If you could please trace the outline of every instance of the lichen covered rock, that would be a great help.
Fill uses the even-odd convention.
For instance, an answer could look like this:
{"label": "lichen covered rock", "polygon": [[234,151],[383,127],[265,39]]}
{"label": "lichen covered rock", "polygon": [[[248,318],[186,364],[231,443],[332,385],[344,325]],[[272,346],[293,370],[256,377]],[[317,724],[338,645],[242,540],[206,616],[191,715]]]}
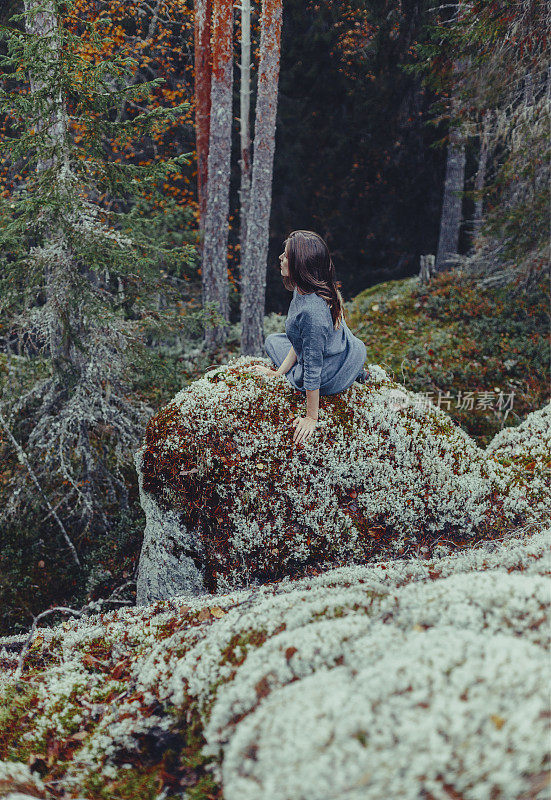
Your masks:
{"label": "lichen covered rock", "polygon": [[[305,411],[304,395],[293,389],[283,377],[265,377],[250,371],[261,359],[243,356],[211,371],[185,389],[149,421],[144,444],[136,457],[147,524],[139,570],[138,603],[144,603],[185,592],[227,591],[292,575],[308,574],[310,568],[401,556],[422,547],[431,552],[441,539],[459,546],[499,535],[532,514],[551,508],[549,485],[541,475],[507,458],[504,464],[500,448],[484,451],[440,409],[391,380],[381,367],[370,365],[367,384],[355,384],[343,394],[320,397],[319,421],[310,439],[302,446],[294,445],[292,419]],[[545,424],[523,428],[524,449],[533,449],[537,463],[545,457]]]}
{"label": "lichen covered rock", "polygon": [[503,463],[513,463],[535,476],[539,477],[547,486],[551,486],[551,402],[542,408],[529,414],[525,420],[518,426],[505,428],[496,434],[486,449],[488,453],[492,455]]}
{"label": "lichen covered rock", "polygon": [[181,596],[140,608],[123,608],[39,630],[17,685],[6,668],[0,691],[0,775],[18,775],[30,788],[28,762],[43,773],[43,784],[37,780],[37,797],[119,798],[126,800],[181,797],[186,791],[197,800],[364,800],[460,797],[464,800],[545,800],[549,787],[549,726],[548,659],[551,595],[550,525],[533,532],[525,530],[439,557],[400,559],[332,569],[318,576],[280,582],[219,595]]}

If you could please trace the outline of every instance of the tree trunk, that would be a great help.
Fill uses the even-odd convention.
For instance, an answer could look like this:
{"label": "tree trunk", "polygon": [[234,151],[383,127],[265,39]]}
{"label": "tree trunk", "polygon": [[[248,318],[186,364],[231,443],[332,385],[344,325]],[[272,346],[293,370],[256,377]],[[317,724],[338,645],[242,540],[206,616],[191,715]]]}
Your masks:
{"label": "tree trunk", "polygon": [[[435,265],[435,271],[439,272],[450,268],[456,260],[458,251],[459,237],[462,218],[462,193],[464,189],[465,167],[466,158],[465,153],[465,144],[459,128],[453,121],[456,117],[456,112],[458,103],[456,97],[452,96],[451,104],[452,120],[450,127],[445,180],[440,225],[439,239]],[[454,73],[460,73],[463,59],[458,59],[453,66]]]}
{"label": "tree trunk", "polygon": [[[232,119],[233,35],[233,5],[231,0],[214,0],[214,16],[210,129],[208,163],[208,187],[202,265],[203,306],[210,301],[216,303],[216,309],[222,316],[224,320],[229,321],[229,290],[227,266],[227,249],[229,222],[229,202]],[[209,351],[224,343],[227,333],[225,325],[205,326],[205,347]]]}
{"label": "tree trunk", "polygon": [[[36,133],[38,137],[44,132],[45,145],[51,155],[37,161],[37,172],[40,173],[53,168],[58,174],[66,160],[65,143],[68,132],[67,115],[61,95],[55,97],[43,91],[47,84],[48,69],[43,77],[31,71],[29,75],[30,95],[36,98],[42,92],[44,98],[35,110],[36,116]],[[69,323],[69,306],[63,301],[66,294],[64,290],[65,283],[61,274],[63,270],[64,258],[60,257],[58,261],[58,270],[53,270],[46,260],[44,268],[44,278],[48,305],[53,312],[49,316],[49,350],[52,361],[57,362],[70,356],[68,340],[63,333],[62,316]],[[41,41],[48,43],[47,52],[47,61],[53,73],[59,60],[60,44],[58,40],[58,20],[54,0],[49,0],[45,3],[34,0],[25,0],[25,29],[27,34],[40,37]],[[60,245],[63,252],[63,235],[58,231],[49,230],[50,241]],[[44,220],[44,228],[48,227]]]}
{"label": "tree trunk", "polygon": [[473,222],[473,239],[476,239],[479,233],[483,217],[483,201],[482,192],[484,188],[489,148],[489,141],[492,113],[489,109],[484,114],[480,141],[480,145],[478,169],[476,174],[474,187],[475,191],[475,202]]}
{"label": "tree trunk", "polygon": [[249,121],[250,101],[250,21],[251,13],[250,0],[241,0],[241,26],[242,30],[241,53],[240,100],[240,128],[241,158],[240,162],[241,174],[240,203],[240,254],[242,263],[246,245],[248,213],[250,198],[251,172],[250,144],[250,125]]}
{"label": "tree trunk", "polygon": [[264,342],[263,326],[266,280],[266,273],[270,218],[279,70],[282,15],[282,0],[263,0],[261,16],[261,36],[256,109],[251,193],[247,226],[246,246],[242,264],[241,287],[241,353],[251,355],[262,355]]}
{"label": "tree trunk", "polygon": [[197,185],[199,216],[199,229],[204,232],[207,201],[208,159],[211,101],[212,57],[211,46],[211,34],[212,0],[196,0],[194,21],[195,31],[194,41],[196,129],[197,175]]}

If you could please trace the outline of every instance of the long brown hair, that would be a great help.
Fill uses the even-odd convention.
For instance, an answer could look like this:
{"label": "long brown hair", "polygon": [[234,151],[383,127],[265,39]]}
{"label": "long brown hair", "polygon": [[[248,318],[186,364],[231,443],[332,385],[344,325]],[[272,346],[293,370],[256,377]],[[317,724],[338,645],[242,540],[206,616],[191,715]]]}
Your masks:
{"label": "long brown hair", "polygon": [[295,230],[290,233],[284,242],[284,248],[288,247],[287,255],[289,275],[282,278],[284,284],[287,289],[292,290],[296,287],[304,293],[314,292],[324,299],[330,307],[334,329],[340,327],[341,318],[344,319],[344,304],[340,290],[341,282],[336,280],[335,269],[327,246],[322,237],[312,231],[304,230]]}

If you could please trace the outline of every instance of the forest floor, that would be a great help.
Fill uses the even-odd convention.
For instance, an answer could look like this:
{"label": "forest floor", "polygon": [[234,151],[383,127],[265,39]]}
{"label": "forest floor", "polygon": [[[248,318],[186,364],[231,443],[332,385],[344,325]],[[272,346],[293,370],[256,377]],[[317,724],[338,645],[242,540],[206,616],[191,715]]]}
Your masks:
{"label": "forest floor", "polygon": [[[549,403],[550,371],[549,287],[545,283],[529,296],[515,295],[511,289],[480,289],[472,279],[453,271],[439,276],[425,287],[414,277],[373,286],[346,303],[348,327],[367,344],[367,364],[378,364],[409,390],[427,395],[483,448],[502,427],[517,426],[529,413]],[[136,569],[144,526],[134,465],[128,464],[131,513],[112,512],[113,526],[107,533],[78,541],[86,568],[84,576],[75,573],[67,559],[65,546],[55,524],[38,501],[24,518],[0,529],[0,635],[28,629],[31,609],[35,614],[53,604],[79,607],[87,600],[105,596],[130,578]],[[207,367],[224,363],[239,354],[239,323],[230,328],[227,345],[210,358],[201,351],[201,340],[185,344],[169,343],[156,349],[149,367],[136,374],[133,389],[157,412],[181,389],[205,373]],[[0,501],[4,506],[10,494],[9,468],[15,457],[4,444],[4,466],[0,480]],[[269,314],[265,319],[265,334],[284,330],[285,314]],[[22,368],[28,369],[29,382],[44,366],[20,358]],[[4,355],[0,354],[0,381],[6,379]],[[58,487],[43,486],[46,493],[54,497]]]}
{"label": "forest floor", "polygon": [[550,556],[548,523],[510,532],[502,542],[487,542],[442,558],[399,560],[330,570],[322,575],[213,596],[179,597],[137,608],[121,608],[39,630],[16,681],[18,652],[0,650],[0,796],[15,792],[45,800],[277,800],[419,798],[546,800],[551,779],[548,758],[549,709],[548,676]]}

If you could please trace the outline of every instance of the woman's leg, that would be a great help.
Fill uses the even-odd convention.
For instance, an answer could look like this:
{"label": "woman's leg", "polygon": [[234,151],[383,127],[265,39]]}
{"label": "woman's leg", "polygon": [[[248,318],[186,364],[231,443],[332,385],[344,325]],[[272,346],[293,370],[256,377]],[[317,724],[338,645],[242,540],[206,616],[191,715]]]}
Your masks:
{"label": "woman's leg", "polygon": [[292,345],[286,334],[282,333],[271,334],[266,337],[264,345],[267,354],[277,368],[281,365],[291,349]]}

